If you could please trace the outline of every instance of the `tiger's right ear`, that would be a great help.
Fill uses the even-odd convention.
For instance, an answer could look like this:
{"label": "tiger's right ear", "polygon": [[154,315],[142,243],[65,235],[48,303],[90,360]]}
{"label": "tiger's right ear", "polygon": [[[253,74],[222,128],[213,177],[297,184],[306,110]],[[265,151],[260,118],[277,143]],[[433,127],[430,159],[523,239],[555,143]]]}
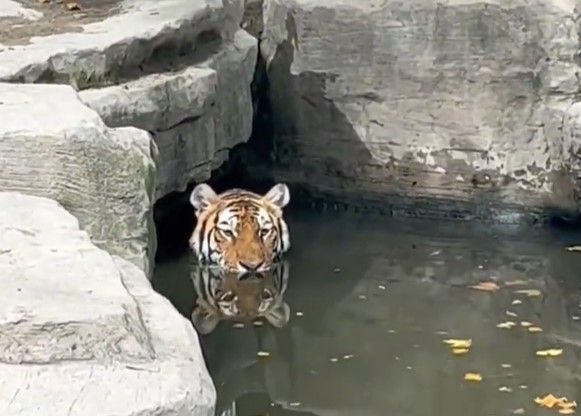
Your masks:
{"label": "tiger's right ear", "polygon": [[195,208],[196,216],[210,205],[218,200],[218,196],[210,186],[204,183],[203,183],[196,186],[191,193],[190,197],[190,201],[191,205]]}

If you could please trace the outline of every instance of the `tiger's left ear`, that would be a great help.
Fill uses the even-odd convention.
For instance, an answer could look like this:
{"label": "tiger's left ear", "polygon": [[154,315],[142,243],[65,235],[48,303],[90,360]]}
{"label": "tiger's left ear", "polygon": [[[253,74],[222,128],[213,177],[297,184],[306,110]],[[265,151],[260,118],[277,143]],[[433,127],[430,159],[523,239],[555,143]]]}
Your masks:
{"label": "tiger's left ear", "polygon": [[218,196],[210,186],[204,183],[203,183],[196,186],[193,190],[190,196],[190,202],[195,209],[196,215],[198,214],[210,205],[218,200]]}
{"label": "tiger's left ear", "polygon": [[265,200],[281,208],[282,208],[288,204],[290,200],[290,193],[289,189],[287,185],[283,183],[280,183],[273,186],[263,198]]}

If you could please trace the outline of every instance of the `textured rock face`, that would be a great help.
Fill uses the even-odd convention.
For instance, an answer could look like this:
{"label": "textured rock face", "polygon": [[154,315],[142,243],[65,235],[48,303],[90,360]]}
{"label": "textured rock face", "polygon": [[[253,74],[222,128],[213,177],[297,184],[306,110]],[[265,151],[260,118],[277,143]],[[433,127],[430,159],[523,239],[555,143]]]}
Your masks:
{"label": "textured rock face", "polygon": [[213,415],[215,391],[206,369],[194,330],[189,322],[179,315],[167,300],[153,292],[145,275],[137,267],[94,246],[85,232],[79,230],[77,220],[54,201],[10,192],[1,192],[0,197],[0,289],[0,328],[2,332],[0,366],[3,376],[0,382],[0,410],[3,415],[149,415],[170,414],[184,416]]}
{"label": "textured rock face", "polygon": [[0,83],[0,121],[0,191],[13,191],[55,199],[79,219],[82,228],[87,231],[96,244],[132,262],[145,271],[149,271],[155,250],[155,235],[152,212],[155,183],[154,149],[149,135],[144,131],[133,128],[108,128],[97,114],[82,104],[72,87],[56,85],[29,85]]}
{"label": "textured rock face", "polygon": [[580,108],[575,99],[579,92],[577,56],[579,44],[574,1],[539,1],[479,2],[456,0],[436,4],[430,1],[389,2],[325,0],[265,0],[261,51],[266,61],[277,158],[277,179],[307,185],[317,191],[354,198],[361,196],[383,203],[435,200],[445,203],[455,201],[454,215],[484,216],[519,211],[539,212],[548,208],[576,210],[579,196]]}
{"label": "textured rock face", "polygon": [[119,85],[82,91],[80,95],[86,104],[97,111],[109,126],[132,126],[151,131],[159,151],[157,196],[161,197],[173,191],[184,191],[188,183],[195,181],[199,182],[209,178],[212,169],[217,168],[227,157],[228,150],[237,144],[247,140],[250,136],[252,125],[252,103],[250,88],[257,55],[257,40],[243,31],[237,31],[232,39],[216,47],[214,52],[201,61],[180,71],[146,76]]}

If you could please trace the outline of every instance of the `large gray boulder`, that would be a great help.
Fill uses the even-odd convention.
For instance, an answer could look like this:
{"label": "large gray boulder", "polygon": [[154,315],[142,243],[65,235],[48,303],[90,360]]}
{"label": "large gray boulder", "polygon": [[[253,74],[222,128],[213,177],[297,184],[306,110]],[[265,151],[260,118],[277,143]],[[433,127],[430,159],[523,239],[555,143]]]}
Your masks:
{"label": "large gray boulder", "polygon": [[211,172],[227,159],[229,149],[250,138],[253,114],[250,87],[257,57],[257,40],[240,29],[231,40],[222,44],[200,62],[179,71],[149,75],[113,86],[82,90],[80,96],[85,103],[99,113],[109,126],[134,126],[151,132],[159,150],[157,198],[174,191],[184,191],[188,183],[208,180]]}
{"label": "large gray boulder", "polygon": [[[70,84],[81,92],[82,101],[98,112],[109,127],[137,127],[150,131],[159,147],[157,198],[173,191],[183,191],[189,182],[209,179],[210,172],[227,159],[229,149],[249,139],[252,127],[252,102],[250,88],[257,56],[257,40],[239,28],[243,13],[243,0],[220,2],[209,0],[121,0],[115,3],[87,4],[87,13],[69,16],[57,13],[45,5],[29,12],[45,12],[36,26],[40,32],[46,31],[46,37],[18,28],[6,34],[0,41],[11,47],[0,47],[0,81],[35,83],[42,82]],[[25,25],[24,16],[21,22],[3,21],[0,14],[0,23]]]}
{"label": "large gray boulder", "polygon": [[16,191],[27,194],[46,197],[56,200],[77,217],[82,228],[88,232],[95,244],[135,264],[149,274],[155,252],[155,234],[152,210],[155,187],[155,148],[148,132],[134,128],[107,128],[97,113],[85,106],[71,87],[62,85],[32,85],[0,83],[0,191]]}
{"label": "large gray boulder", "polygon": [[[307,186],[314,191],[356,199],[363,196],[370,201],[408,205],[437,200],[443,215],[494,217],[510,221],[518,218],[507,213],[529,212],[537,215],[549,209],[572,211],[578,209],[581,138],[581,107],[576,101],[579,91],[577,56],[579,51],[578,12],[573,1],[482,1],[451,0],[444,2],[426,1],[264,0],[264,28],[260,50],[266,62],[277,161],[275,179]],[[435,205],[425,204],[424,208],[433,212]]]}
{"label": "large gray boulder", "polygon": [[144,273],[134,265],[95,247],[85,232],[79,229],[77,220],[53,200],[8,192],[0,192],[0,329],[2,336],[0,343],[0,412],[5,416],[60,415],[141,415],[212,416],[214,410],[215,390],[204,363],[196,335],[191,324],[176,311],[167,300],[153,291]]}

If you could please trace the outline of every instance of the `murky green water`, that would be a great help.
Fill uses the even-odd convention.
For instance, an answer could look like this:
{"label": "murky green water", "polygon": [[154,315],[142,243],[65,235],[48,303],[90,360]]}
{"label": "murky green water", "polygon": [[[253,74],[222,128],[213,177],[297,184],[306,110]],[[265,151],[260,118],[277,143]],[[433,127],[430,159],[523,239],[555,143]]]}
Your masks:
{"label": "murky green water", "polygon": [[[569,253],[563,247],[581,242],[581,235],[545,229],[526,230],[446,222],[414,221],[294,213],[289,218],[293,247],[288,256],[288,285],[283,295],[290,312],[288,323],[284,323],[284,308],[279,301],[276,323],[284,327],[246,325],[241,329],[229,321],[220,321],[208,335],[200,335],[206,360],[218,390],[217,415],[301,415],[488,416],[518,414],[558,414],[556,410],[539,409],[533,399],[550,393],[581,401],[581,308],[581,253]],[[186,256],[179,260],[159,265],[153,282],[157,290],[167,296],[185,316],[190,316],[195,303],[195,293]],[[450,338],[473,339],[468,354],[456,356],[442,340]],[[477,291],[466,286],[494,280],[500,288],[494,292]],[[563,348],[562,356],[551,358],[536,357],[537,349]],[[479,372],[482,382],[464,382],[465,372]],[[520,325],[523,320],[541,328],[544,332],[532,333]],[[541,297],[514,293],[525,288],[541,291]],[[497,324],[509,320],[517,325],[509,329],[497,328]],[[258,351],[269,352],[269,357],[257,356]],[[280,281],[269,288],[286,287]],[[259,296],[263,288],[248,291]]]}

